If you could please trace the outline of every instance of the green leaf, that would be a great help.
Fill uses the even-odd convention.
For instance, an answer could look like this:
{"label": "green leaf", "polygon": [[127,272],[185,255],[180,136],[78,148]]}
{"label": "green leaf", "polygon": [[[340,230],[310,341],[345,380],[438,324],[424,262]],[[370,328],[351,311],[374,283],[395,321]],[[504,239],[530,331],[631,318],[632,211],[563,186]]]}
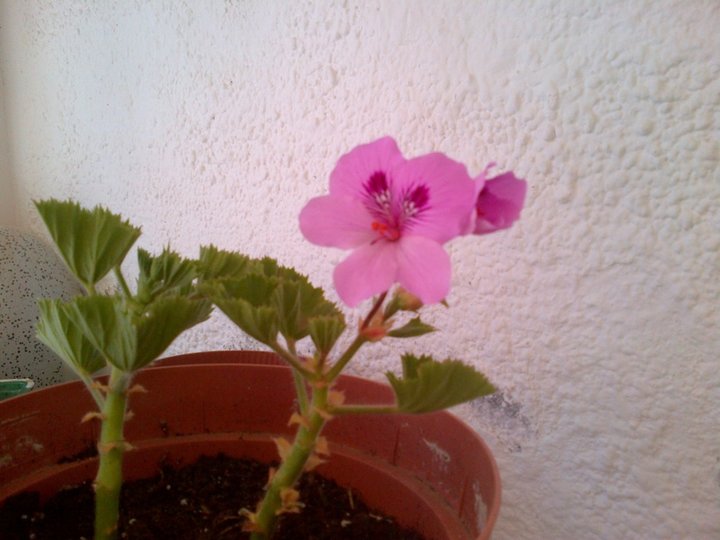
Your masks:
{"label": "green leaf", "polygon": [[247,302],[254,307],[269,306],[278,283],[276,279],[256,274],[252,274],[239,279],[232,279],[214,280],[202,286],[200,289],[210,296],[213,300],[221,298],[228,299],[241,299]]}
{"label": "green leaf", "polygon": [[305,276],[295,273],[289,280],[283,278],[273,293],[273,304],[278,312],[280,333],[288,339],[298,341],[309,335],[309,320],[314,317],[339,317],[342,321],[342,314],[333,304],[325,299],[322,289],[312,286]]}
{"label": "green leaf", "polygon": [[276,309],[266,306],[257,307],[245,300],[241,299],[221,299],[214,299],[214,302],[239,328],[252,337],[265,344],[271,344],[276,340],[278,332],[278,319]]}
{"label": "green leaf", "polygon": [[38,304],[40,316],[37,327],[37,338],[52,350],[81,377],[91,375],[106,365],[102,357],[78,327],[68,317],[60,300],[40,300]]}
{"label": "green leaf", "polygon": [[114,267],[120,265],[129,250],[140,235],[141,231],[117,215],[104,208],[97,206],[91,210],[82,208],[79,204],[71,201],[60,201],[54,199],[44,201],[34,202],[52,237],[68,267],[87,289],[92,290],[97,282],[101,279]]}
{"label": "green leaf", "polygon": [[400,328],[394,329],[388,332],[388,336],[392,337],[401,338],[415,337],[436,331],[435,328],[422,322],[419,317],[416,317]]}
{"label": "green leaf", "polygon": [[326,355],[330,352],[338,338],[342,335],[346,327],[343,316],[321,316],[310,319],[308,324],[310,336],[317,350]]}
{"label": "green leaf", "polygon": [[292,341],[298,341],[309,335],[309,320],[314,317],[330,316],[342,318],[342,314],[335,305],[325,299],[323,290],[312,285],[307,276],[301,274],[294,269],[280,265],[276,260],[269,257],[266,257],[257,261],[258,269],[264,275],[277,280],[278,285],[273,294],[272,305],[277,309],[279,329],[283,336]]}
{"label": "green leaf", "polygon": [[268,277],[275,277],[283,280],[292,281],[307,281],[307,277],[301,274],[292,268],[280,265],[276,260],[270,257],[264,257],[264,258],[256,260],[259,272]]}
{"label": "green leaf", "polygon": [[200,258],[200,273],[203,279],[199,290],[207,296],[246,333],[265,343],[273,343],[279,331],[288,341],[298,341],[310,335],[309,322],[312,317],[343,317],[335,305],[325,299],[322,289],[314,287],[306,277],[291,268],[281,266],[273,258],[252,259],[237,253],[222,251],[210,246],[202,248]]}
{"label": "green leaf", "polygon": [[195,261],[183,258],[168,248],[164,249],[160,255],[154,257],[144,249],[138,248],[138,254],[139,272],[136,299],[141,305],[147,305],[162,294],[183,294],[189,292],[193,280],[196,276],[196,265]]}
{"label": "green leaf", "polygon": [[425,355],[419,357],[409,354],[402,356],[403,368],[403,376],[401,380],[389,371],[386,375],[395,393],[397,406],[400,412],[409,413],[425,413],[443,409],[493,393],[496,389],[483,374],[457,360],[436,361]]}
{"label": "green leaf", "polygon": [[192,300],[182,296],[165,296],[150,304],[144,314],[135,321],[137,334],[137,355],[133,362],[131,367],[133,371],[141,368],[158,358],[176,338],[184,331],[208,319],[212,309],[211,303],[207,300]]}
{"label": "green leaf", "polygon": [[241,278],[253,271],[257,271],[256,266],[257,262],[245,255],[235,252],[231,252],[219,249],[212,245],[200,247],[200,255],[198,263],[198,268],[201,280],[205,281],[219,279],[236,279]]}
{"label": "green leaf", "polygon": [[276,339],[278,331],[278,317],[277,310],[271,304],[272,295],[278,285],[277,280],[263,275],[253,274],[240,279],[217,279],[201,284],[200,291],[212,300],[238,327],[251,336],[266,344],[272,343]]}
{"label": "green leaf", "polygon": [[131,372],[137,349],[137,339],[131,316],[126,308],[124,300],[118,296],[90,296],[86,297],[78,297],[63,305],[67,318],[76,326],[93,346],[101,353],[105,360],[122,371]]}

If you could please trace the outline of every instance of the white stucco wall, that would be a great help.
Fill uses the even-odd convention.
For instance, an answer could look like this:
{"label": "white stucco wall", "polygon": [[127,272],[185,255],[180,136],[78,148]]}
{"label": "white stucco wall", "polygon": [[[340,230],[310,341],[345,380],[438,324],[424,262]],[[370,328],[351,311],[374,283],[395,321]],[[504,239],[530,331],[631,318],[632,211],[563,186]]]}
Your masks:
{"label": "white stucco wall", "polygon": [[[307,198],[326,192],[328,175],[338,156],[357,144],[391,133],[408,155],[439,149],[468,164],[474,173],[492,159],[529,179],[528,205],[519,224],[505,234],[459,240],[450,247],[455,268],[449,310],[435,307],[428,319],[446,331],[417,340],[415,347],[472,361],[502,388],[501,396],[458,409],[494,448],[504,481],[504,503],[495,538],[499,540],[720,539],[720,315],[720,169],[720,3],[713,1],[579,1],[191,2],[4,1],[0,49],[20,221],[26,227],[40,231],[31,198],[73,197],[88,205],[103,203],[144,227],[143,246],[158,250],[169,240],[182,253],[193,254],[201,242],[273,256],[329,286],[331,269],[344,255],[305,244],[297,228],[297,214]],[[174,350],[243,347],[248,343],[219,318],[183,340]],[[374,377],[393,367],[406,342],[368,347],[355,364],[355,371]]]}

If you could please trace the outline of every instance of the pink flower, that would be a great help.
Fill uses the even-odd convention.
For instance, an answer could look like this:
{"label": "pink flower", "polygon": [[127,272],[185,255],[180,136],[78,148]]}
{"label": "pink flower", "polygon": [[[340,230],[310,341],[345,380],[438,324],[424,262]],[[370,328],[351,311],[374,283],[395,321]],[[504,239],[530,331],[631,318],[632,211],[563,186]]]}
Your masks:
{"label": "pink flower", "polygon": [[484,180],[487,170],[476,179],[476,188],[478,194],[475,206],[476,214],[476,219],[473,232],[477,234],[485,234],[508,228],[518,219],[523,206],[526,193],[526,181],[516,178],[513,172],[507,172],[488,180]]}
{"label": "pink flower", "polygon": [[340,158],[330,177],[330,194],[310,200],[300,213],[300,228],[305,237],[314,244],[353,250],[351,254],[335,268],[333,278],[340,298],[350,306],[389,289],[395,283],[399,283],[425,303],[433,303],[444,299],[450,289],[451,262],[442,244],[463,233],[475,199],[475,186],[464,166],[439,153],[434,153],[407,160],[402,156],[393,138],[386,137],[370,143],[358,146]]}

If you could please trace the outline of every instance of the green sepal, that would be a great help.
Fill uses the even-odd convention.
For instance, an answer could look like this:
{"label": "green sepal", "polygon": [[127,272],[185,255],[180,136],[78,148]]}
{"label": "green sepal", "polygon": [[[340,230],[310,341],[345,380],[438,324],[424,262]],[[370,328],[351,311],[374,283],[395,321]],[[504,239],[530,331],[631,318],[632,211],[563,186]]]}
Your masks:
{"label": "green sepal", "polygon": [[190,291],[192,282],[197,274],[195,261],[183,258],[178,254],[166,247],[159,255],[154,256],[142,248],[138,248],[138,258],[139,272],[136,297],[137,302],[143,305],[147,305],[163,294],[184,294]]}
{"label": "green sepal", "polygon": [[36,330],[38,339],[52,350],[74,371],[82,377],[91,375],[105,366],[105,361],[79,328],[71,321],[64,309],[63,301],[57,300],[39,300],[38,304],[40,315]]}
{"label": "green sepal", "polygon": [[418,337],[435,331],[437,329],[421,321],[420,317],[416,317],[403,326],[392,330],[387,333],[388,336],[398,338]]}
{"label": "green sepal", "polygon": [[131,316],[126,307],[124,300],[118,296],[90,296],[86,297],[78,297],[62,305],[69,320],[78,328],[92,345],[104,358],[108,362],[120,370],[128,372],[132,371],[137,349],[137,339]]}
{"label": "green sepal", "polygon": [[443,409],[493,393],[496,389],[483,374],[457,360],[448,359],[442,362],[435,361],[429,356],[424,355],[417,357],[411,354],[406,354],[402,356],[403,370],[403,377],[399,378],[389,371],[386,375],[396,395],[396,404],[399,412],[408,413],[425,413]]}
{"label": "green sepal", "polygon": [[309,333],[312,340],[318,352],[326,355],[330,352],[338,338],[342,335],[346,327],[343,316],[321,316],[310,319],[308,323]]}
{"label": "green sepal", "polygon": [[208,300],[202,299],[196,300],[181,296],[165,296],[150,304],[145,312],[136,320],[137,342],[137,354],[131,366],[132,370],[137,370],[152,362],[162,354],[172,342],[176,338],[184,331],[208,319],[212,310],[212,305]]}
{"label": "green sepal", "polygon": [[84,209],[77,202],[52,200],[34,202],[52,238],[69,268],[78,279],[87,289],[91,289],[114,267],[120,265],[129,250],[141,234],[141,230],[105,208],[97,206],[91,210]]}
{"label": "green sepal", "polygon": [[256,270],[256,261],[245,255],[236,252],[232,252],[219,249],[212,245],[200,247],[200,256],[198,262],[198,270],[201,281],[206,281],[220,279],[239,279]]}

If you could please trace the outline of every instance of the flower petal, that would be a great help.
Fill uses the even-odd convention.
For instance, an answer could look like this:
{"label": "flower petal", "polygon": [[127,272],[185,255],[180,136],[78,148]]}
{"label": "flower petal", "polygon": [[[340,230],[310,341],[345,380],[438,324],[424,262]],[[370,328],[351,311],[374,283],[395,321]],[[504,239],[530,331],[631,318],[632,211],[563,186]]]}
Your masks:
{"label": "flower petal", "polygon": [[365,195],[364,185],[374,173],[379,172],[387,173],[395,166],[404,161],[403,157],[395,141],[390,137],[385,137],[367,144],[359,145],[345,155],[341,156],[330,176],[330,195],[344,195],[363,200]]}
{"label": "flower petal", "polygon": [[450,258],[441,244],[427,238],[419,236],[405,236],[395,243],[397,247],[396,253],[398,268],[398,282],[410,292],[418,297],[426,304],[435,303],[444,299],[450,291],[451,269]]}
{"label": "flower petal", "polygon": [[475,227],[474,234],[485,234],[508,228],[519,218],[524,202],[527,186],[524,180],[516,178],[515,174],[511,171],[486,181],[482,190],[477,197],[476,206],[477,217]]}
{"label": "flower petal", "polygon": [[473,211],[475,184],[468,174],[465,166],[440,153],[431,153],[405,162],[394,169],[392,175],[394,182],[392,186],[394,200],[402,203],[404,194],[412,192],[419,186],[426,186],[428,198],[425,207],[406,226],[404,233],[428,237],[438,242],[443,243],[463,233],[467,225],[468,217]]}
{"label": "flower petal", "polygon": [[353,307],[363,300],[388,290],[396,280],[397,266],[395,255],[397,244],[382,240],[363,246],[355,250],[342,262],[335,269],[333,275],[334,283],[339,296],[348,306]]}
{"label": "flower petal", "polygon": [[360,202],[349,197],[328,195],[311,199],[302,210],[299,217],[301,231],[307,240],[317,245],[337,247],[345,249],[356,247],[369,242],[375,237],[371,229],[372,217]]}
{"label": "flower petal", "polygon": [[484,170],[477,176],[476,176],[474,180],[476,188],[476,195],[479,194],[487,180],[487,177],[491,169],[497,166],[497,162],[491,162],[486,165]]}

